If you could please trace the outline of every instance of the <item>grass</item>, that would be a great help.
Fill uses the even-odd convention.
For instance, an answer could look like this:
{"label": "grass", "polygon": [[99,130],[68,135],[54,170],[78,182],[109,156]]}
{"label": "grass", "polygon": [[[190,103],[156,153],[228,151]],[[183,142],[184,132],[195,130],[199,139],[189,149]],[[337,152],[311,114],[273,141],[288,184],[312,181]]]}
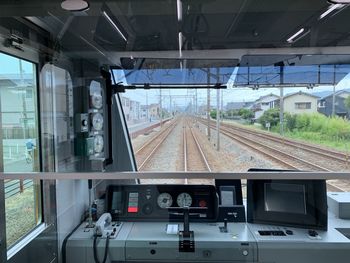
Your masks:
{"label": "grass", "polygon": [[32,230],[37,224],[35,216],[34,188],[31,187],[18,194],[10,197],[5,200],[6,226],[7,249],[22,237]]}
{"label": "grass", "polygon": [[[295,139],[302,141],[319,145],[342,151],[349,152],[350,154],[350,140],[343,139],[336,136],[331,137],[320,130],[320,132],[310,131],[299,131],[295,129],[292,131],[285,131],[284,135],[288,138]],[[225,121],[225,123],[232,123],[258,130],[268,131],[260,125],[256,125],[248,123],[242,124],[244,123],[239,123],[232,121]],[[271,133],[279,134],[279,124],[270,130]]]}

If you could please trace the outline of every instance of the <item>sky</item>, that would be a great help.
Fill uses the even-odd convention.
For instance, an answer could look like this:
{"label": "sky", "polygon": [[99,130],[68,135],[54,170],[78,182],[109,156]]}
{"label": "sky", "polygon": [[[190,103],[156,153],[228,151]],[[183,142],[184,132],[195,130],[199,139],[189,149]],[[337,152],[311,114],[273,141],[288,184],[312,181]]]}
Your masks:
{"label": "sky", "polygon": [[[257,90],[252,90],[251,88],[241,87],[230,87],[222,90],[223,96],[223,104],[225,105],[229,102],[243,102],[254,101],[261,96],[273,93],[279,96],[280,92],[280,89],[271,87],[265,88],[260,88]],[[172,103],[174,106],[174,102],[179,106],[187,106],[191,99],[180,97],[176,98],[176,96],[195,95],[195,89],[162,89],[163,107],[169,107],[170,99],[170,94],[172,97]],[[148,104],[159,102],[160,89],[154,89],[148,90],[140,89],[135,90],[127,90],[122,96],[138,101],[144,106],[148,100]],[[326,91],[333,91],[333,86],[317,86],[312,89],[308,89],[305,87],[298,87],[294,88],[284,87],[284,95],[301,91],[308,93],[314,93]],[[335,90],[337,91],[350,88],[350,73],[336,85]],[[197,89],[198,102],[198,106],[207,104],[207,89]],[[211,92],[211,104],[216,106],[217,98],[216,100],[217,91],[212,89]]]}
{"label": "sky", "polygon": [[[225,105],[229,102],[253,101],[262,96],[272,93],[277,95],[281,94],[279,88],[260,88],[257,90],[253,90],[249,88],[239,87],[233,87],[229,84],[234,82],[236,72],[238,71],[236,67],[228,81],[228,88],[222,91],[223,97],[223,104]],[[173,105],[184,107],[190,103],[194,95],[197,94],[198,102],[198,106],[206,104],[207,98],[207,89],[197,89],[197,93],[194,89],[162,89],[162,102],[164,107],[170,107],[170,96]],[[136,90],[128,90],[122,95],[136,101],[140,102],[142,105],[154,103],[159,103],[160,89],[155,89],[147,90],[141,89]],[[15,74],[19,74],[20,63],[20,59],[1,53],[0,54],[0,79],[2,75]],[[334,86],[319,86],[312,89],[307,89],[306,87],[290,88],[284,88],[284,95],[300,91],[303,91],[309,93],[313,93],[323,91],[332,91]],[[340,90],[350,88],[350,73],[336,85],[336,91]],[[31,74],[33,73],[33,63],[21,59],[22,65],[22,69],[24,73]],[[211,89],[211,104],[216,106],[216,90]]]}

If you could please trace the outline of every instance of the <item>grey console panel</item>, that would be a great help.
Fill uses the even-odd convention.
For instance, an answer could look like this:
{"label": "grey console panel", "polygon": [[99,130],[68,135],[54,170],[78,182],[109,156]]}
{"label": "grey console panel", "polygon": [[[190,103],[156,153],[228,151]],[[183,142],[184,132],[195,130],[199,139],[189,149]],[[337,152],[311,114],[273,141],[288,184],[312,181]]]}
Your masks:
{"label": "grey console panel", "polygon": [[[239,262],[254,262],[257,258],[257,251],[254,239],[245,223],[236,223],[228,224],[228,229],[227,233],[221,233],[219,229],[219,224],[201,223],[195,223],[191,224],[191,228],[194,232],[195,246],[195,252],[179,252],[178,246],[179,242],[179,238],[177,234],[166,234],[166,227],[167,223],[135,223],[126,242],[126,260],[150,260],[153,262],[159,261],[164,262],[178,262],[189,261],[194,262],[198,261],[205,262],[216,262],[220,261]],[[180,231],[182,228],[182,224],[180,224]]]}
{"label": "grey console panel", "polygon": [[[317,231],[316,236],[310,236],[309,230],[296,228],[256,224],[236,223],[228,223],[227,232],[223,233],[218,229],[224,223],[191,223],[191,229],[194,233],[195,247],[195,252],[179,252],[179,234],[167,234],[166,227],[168,223],[164,222],[123,222],[116,238],[110,240],[108,252],[107,263],[126,262],[164,262],[168,263],[183,262],[203,262],[207,263],[232,262],[291,263],[308,263],[312,262],[323,263],[341,263],[348,262],[350,257],[350,220],[339,219],[333,214],[329,213],[329,224],[328,231]],[[93,229],[85,230],[84,224],[74,232],[67,242],[67,263],[95,263],[93,251]],[[97,249],[100,261],[102,261],[105,247],[105,239],[100,239],[97,245]],[[179,231],[184,227],[179,224]]]}
{"label": "grey console panel", "polygon": [[328,192],[327,195],[328,209],[338,217],[341,219],[350,219],[350,192]]}

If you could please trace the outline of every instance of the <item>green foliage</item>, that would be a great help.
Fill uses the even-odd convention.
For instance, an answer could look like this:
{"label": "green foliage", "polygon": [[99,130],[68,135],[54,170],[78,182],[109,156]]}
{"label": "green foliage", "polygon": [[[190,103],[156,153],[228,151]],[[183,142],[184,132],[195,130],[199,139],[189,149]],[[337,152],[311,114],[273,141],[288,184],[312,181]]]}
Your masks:
{"label": "green foliage", "polygon": [[326,139],[337,140],[345,140],[350,139],[350,122],[347,120],[337,116],[331,118],[324,115],[317,113],[312,114],[301,114],[295,115],[285,114],[286,127],[288,131],[293,132],[302,132],[315,135],[315,134],[319,134],[322,138]]}
{"label": "green foliage", "polygon": [[262,124],[263,127],[266,127],[266,123],[270,123],[270,125],[271,127],[276,126],[279,122],[279,108],[271,108],[273,109],[266,110],[263,114],[258,120],[260,124]]}
{"label": "green foliage", "polygon": [[254,112],[252,110],[243,108],[238,111],[238,115],[239,115],[244,119],[250,119],[254,118]]}
{"label": "green foliage", "polygon": [[226,111],[225,116],[231,118],[237,116],[239,116],[238,111],[239,113],[239,111],[235,109],[231,109],[231,110]]}

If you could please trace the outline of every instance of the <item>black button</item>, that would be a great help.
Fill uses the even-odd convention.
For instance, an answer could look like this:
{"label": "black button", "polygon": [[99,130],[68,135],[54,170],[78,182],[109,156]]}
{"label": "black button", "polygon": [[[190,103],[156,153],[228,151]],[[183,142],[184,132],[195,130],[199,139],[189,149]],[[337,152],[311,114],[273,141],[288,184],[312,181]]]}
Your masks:
{"label": "black button", "polygon": [[156,250],[152,249],[151,251],[150,249],[150,252],[152,255],[156,254]]}
{"label": "black button", "polygon": [[308,232],[309,236],[314,237],[318,236],[318,233],[314,230],[309,230]]}
{"label": "black button", "polygon": [[286,234],[289,235],[293,235],[294,234],[292,230],[286,230]]}

